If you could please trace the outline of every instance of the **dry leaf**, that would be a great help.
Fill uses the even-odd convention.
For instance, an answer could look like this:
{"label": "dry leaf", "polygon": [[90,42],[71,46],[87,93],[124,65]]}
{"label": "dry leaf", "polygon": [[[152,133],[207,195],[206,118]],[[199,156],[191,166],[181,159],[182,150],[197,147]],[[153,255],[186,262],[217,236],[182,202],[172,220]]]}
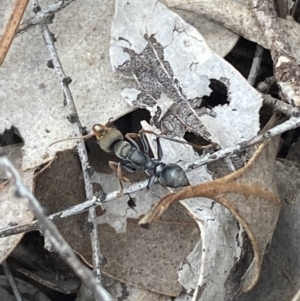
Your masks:
{"label": "dry leaf", "polygon": [[140,225],[146,225],[157,218],[174,202],[188,198],[195,197],[207,197],[215,200],[230,210],[243,227],[250,239],[253,249],[254,257],[252,262],[242,279],[241,284],[241,292],[248,292],[258,281],[260,270],[265,249],[272,237],[279,213],[280,207],[280,201],[277,194],[275,175],[275,158],[277,151],[278,137],[270,142],[262,144],[245,167],[229,175],[215,181],[197,185],[186,188],[179,192],[171,194],[165,197],[140,221]]}
{"label": "dry leaf", "polygon": [[[85,201],[86,198],[82,176],[82,172],[79,160],[76,154],[71,150],[63,152],[58,152],[54,160],[53,160],[38,173],[37,173],[35,177],[34,194],[40,202],[43,207],[46,214],[49,215]],[[60,232],[75,251],[81,254],[82,249],[85,249],[84,257],[89,261],[92,255],[90,245],[90,237],[88,233],[84,232],[84,227],[88,213],[86,212],[79,215],[55,221]]]}
{"label": "dry leaf", "polygon": [[300,286],[300,273],[299,241],[299,237],[300,225],[299,221],[300,209],[300,195],[299,186],[300,166],[292,161],[277,161],[277,167],[276,171],[278,191],[282,202],[282,207],[276,228],[270,245],[264,259],[262,267],[261,276],[257,285],[247,294],[241,296],[240,301],[250,301],[254,300],[261,301],[272,301],[276,300],[285,301],[291,301],[293,296],[296,294]]}
{"label": "dry leaf", "polygon": [[[152,114],[156,123],[161,117],[161,111],[165,112],[165,108],[157,109],[166,97],[174,102],[159,124],[163,130],[171,135],[182,136],[187,130],[224,147],[233,145],[256,135],[259,129],[259,118],[258,113],[262,103],[262,99],[259,93],[228,63],[216,54],[212,52],[199,32],[173,12],[160,3],[153,0],[141,1],[136,0],[126,1],[118,0],[116,4],[116,10],[112,26],[112,38],[110,52],[111,62],[114,69],[132,80],[122,94],[125,99],[132,105],[136,107],[147,108]],[[224,129],[225,124],[235,129],[228,134]],[[219,131],[221,124],[223,131]]]}
{"label": "dry leaf", "polygon": [[[157,198],[143,191],[135,195],[137,204],[135,211],[128,209],[127,196],[108,203],[103,206],[104,212],[98,217],[101,251],[109,263],[101,269],[104,273],[124,282],[160,293],[176,296],[181,292],[182,288],[177,279],[177,270],[184,259],[194,247],[199,238],[199,232],[196,225],[181,206],[166,220],[160,221],[146,236],[144,231],[138,227],[138,217],[150,209],[151,204],[157,202]],[[78,159],[71,151],[58,153],[56,158],[41,172],[35,178],[35,193],[48,213],[50,214],[79,203],[85,200],[83,183],[81,177],[81,171]],[[84,226],[87,219],[87,212],[76,216],[72,216],[56,222],[58,229],[75,251],[83,257],[87,262],[92,263],[91,245],[89,233],[84,231]],[[119,185],[117,179],[108,165],[108,161],[116,158],[100,150],[93,140],[89,142],[90,163],[95,170],[96,175],[93,179],[101,183],[102,188],[105,192],[109,192],[109,187],[113,190],[118,189]],[[149,255],[154,249],[156,253],[154,257]],[[135,173],[128,173],[128,177],[132,176],[136,177]],[[164,264],[164,269],[161,269],[161,264]]]}
{"label": "dry leaf", "polygon": [[[5,110],[0,110],[0,133],[14,125],[18,129],[25,143],[23,156],[23,169],[33,168],[54,158],[57,151],[71,148],[76,144],[72,141],[67,141],[48,148],[48,145],[57,140],[73,136],[72,126],[66,118],[71,113],[63,104],[63,94],[53,69],[49,69],[46,65],[50,57],[37,26],[20,35],[15,38],[8,55],[0,71],[0,84],[1,88],[0,105],[5,103]],[[109,59],[109,45],[111,24],[114,11],[114,1],[102,1],[100,6],[91,1],[85,1],[79,4],[75,1],[56,14],[53,23],[49,25],[57,40],[55,44],[66,75],[71,77],[73,81],[70,86],[81,122],[89,129],[96,123],[106,123],[110,117],[117,118],[133,110],[121,97],[121,90],[126,87],[128,83],[122,83],[112,71]],[[5,16],[9,16],[10,0],[2,0],[0,9],[0,27],[5,25],[1,21],[6,20]],[[22,20],[26,20],[34,15],[31,9],[27,9]],[[203,28],[202,24],[197,21],[195,25]],[[208,34],[215,36],[217,30]],[[41,2],[42,10],[45,6]],[[229,32],[228,36],[235,35]],[[232,47],[232,41],[228,47]],[[213,41],[211,47],[215,46]]]}
{"label": "dry leaf", "polygon": [[[0,84],[1,88],[0,105],[0,133],[12,126],[16,127],[24,141],[22,169],[33,168],[53,159],[58,150],[70,149],[75,145],[75,141],[68,141],[48,147],[54,141],[74,136],[72,126],[67,119],[71,112],[64,104],[64,96],[54,70],[47,67],[49,53],[43,40],[39,27],[35,27],[15,38],[4,63],[0,69]],[[117,118],[133,110],[122,99],[120,94],[122,86],[111,69],[108,53],[111,22],[113,14],[113,1],[102,1],[100,6],[91,1],[84,1],[84,4],[74,1],[68,7],[55,14],[53,24],[48,25],[57,40],[55,45],[66,75],[72,77],[71,89],[79,117],[83,125],[89,129],[96,123],[106,123],[110,117]],[[0,21],[5,12],[5,8],[10,6],[11,0],[1,1],[0,14]],[[34,16],[30,9],[25,12],[23,19]]]}
{"label": "dry leaf", "polygon": [[168,296],[178,296],[182,289],[178,281],[177,271],[181,263],[187,255],[191,252],[199,238],[199,232],[196,225],[179,204],[168,216],[164,216],[164,220],[158,220],[153,226],[150,231],[146,232],[138,226],[138,220],[134,219],[128,219],[126,233],[117,233],[109,226],[105,224],[100,226],[100,237],[101,251],[108,261],[107,265],[103,269],[104,273],[123,282],[150,290]]}
{"label": "dry leaf", "polygon": [[[224,285],[234,265],[241,260],[243,253],[243,230],[236,221],[227,209],[208,198],[193,198],[181,202],[193,217],[197,223],[201,233],[201,239],[191,254],[187,257],[178,273],[179,281],[188,293],[193,292],[197,286],[205,286],[205,290],[202,293],[203,300],[211,298],[211,291],[214,291],[214,296],[218,296],[218,300],[223,300],[225,294]],[[160,138],[160,142],[163,150],[163,162],[168,163],[172,163],[176,162],[181,165],[196,161],[199,157],[190,146]],[[208,182],[214,180],[211,173],[205,165],[186,174],[191,185]],[[156,155],[156,136],[152,135],[147,135],[152,152]],[[146,122],[142,122],[143,129],[157,132],[154,128],[149,126]]]}

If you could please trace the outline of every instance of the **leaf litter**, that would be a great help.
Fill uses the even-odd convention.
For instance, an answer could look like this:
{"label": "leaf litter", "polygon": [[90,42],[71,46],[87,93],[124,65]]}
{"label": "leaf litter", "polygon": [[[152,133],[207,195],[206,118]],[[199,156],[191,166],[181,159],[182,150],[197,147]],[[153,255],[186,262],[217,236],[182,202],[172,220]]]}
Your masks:
{"label": "leaf litter", "polygon": [[[248,139],[256,135],[259,127],[258,118],[258,111],[261,105],[261,99],[258,93],[248,85],[234,69],[223,64],[220,58],[211,53],[207,53],[208,49],[203,39],[197,34],[196,39],[192,29],[186,24],[180,24],[181,19],[174,16],[179,25],[174,32],[174,36],[168,36],[166,45],[162,41],[165,37],[163,32],[162,40],[158,39],[159,30],[152,32],[147,28],[146,33],[139,35],[144,39],[143,43],[148,43],[146,47],[141,50],[146,52],[141,55],[139,51],[129,49],[124,52],[131,55],[130,60],[142,61],[142,65],[146,63],[146,68],[141,72],[141,68],[138,63],[129,67],[123,64],[125,71],[129,70],[136,83],[131,86],[141,93],[136,93],[136,99],[131,97],[130,103],[136,106],[151,108],[158,103],[157,111],[153,110],[154,121],[161,123],[166,131],[181,136],[187,130],[200,134],[210,141],[218,142],[220,146],[232,145],[243,140]],[[186,60],[188,68],[172,64],[172,53],[178,56],[170,46],[175,41],[189,49],[191,41],[186,36],[182,37],[186,33],[205,46],[198,49],[203,51],[202,60]],[[227,98],[223,105],[218,105],[214,107],[201,107],[201,102],[213,92],[212,84],[216,77],[216,82],[221,82],[225,87]],[[80,228],[67,227],[64,237],[76,233],[81,233],[80,225],[83,225],[84,217],[74,223]],[[153,63],[154,69],[158,70],[154,76],[144,75],[150,69],[148,63]],[[220,131],[220,127],[224,130],[229,123],[234,129],[234,135]],[[163,115],[159,111],[162,105],[159,101],[164,95],[168,96],[161,100],[163,104],[168,100],[172,100],[171,104],[166,104],[166,109],[162,109]],[[83,247],[91,244],[87,235],[87,245],[82,238],[75,237],[75,241],[80,239]],[[207,201],[213,208],[217,207],[213,202]],[[166,9],[163,13],[163,21],[168,11]],[[155,22],[159,24],[158,20],[149,15]],[[200,82],[204,82],[202,86],[195,87]],[[245,99],[245,95],[250,95],[251,99]],[[72,190],[73,185],[70,185],[69,194]],[[179,78],[185,73],[186,78]],[[117,70],[122,71],[118,64]],[[179,45],[174,43],[175,49]],[[159,10],[163,7],[158,4]],[[147,61],[142,60],[144,55]],[[129,42],[134,43],[135,38]],[[216,65],[211,63],[216,60]],[[150,59],[146,58],[150,53]],[[61,170],[65,169],[62,164]],[[124,97],[129,94],[124,93]],[[79,197],[79,202],[83,200]],[[198,224],[203,224],[201,220]],[[47,193],[46,188],[43,192]],[[174,290],[178,293],[177,288]],[[235,114],[233,119],[232,114]]]}

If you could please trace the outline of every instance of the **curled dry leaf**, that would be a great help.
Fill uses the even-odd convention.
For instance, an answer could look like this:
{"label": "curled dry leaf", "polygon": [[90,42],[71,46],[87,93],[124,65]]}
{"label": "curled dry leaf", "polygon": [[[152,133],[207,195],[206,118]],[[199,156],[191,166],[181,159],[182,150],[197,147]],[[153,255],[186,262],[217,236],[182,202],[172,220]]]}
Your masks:
{"label": "curled dry leaf", "polygon": [[282,202],[282,206],[276,228],[270,245],[265,255],[262,267],[261,274],[258,284],[248,293],[240,297],[238,301],[272,301],[276,300],[291,301],[294,295],[298,292],[300,285],[300,265],[299,248],[300,218],[300,193],[299,188],[300,166],[293,161],[281,160],[277,160],[277,173],[276,171],[278,192]]}
{"label": "curled dry leaf", "polygon": [[270,241],[277,221],[280,209],[280,200],[277,195],[276,181],[275,176],[275,158],[279,139],[277,138],[261,145],[260,146],[245,167],[229,175],[214,181],[189,187],[184,189],[179,192],[170,194],[162,199],[139,223],[144,226],[156,219],[173,203],[184,199],[196,197],[207,197],[215,200],[230,210],[246,231],[253,247],[254,257],[252,262],[242,278],[240,288],[242,292],[248,292],[257,282],[260,274],[260,270],[264,253],[267,245]]}

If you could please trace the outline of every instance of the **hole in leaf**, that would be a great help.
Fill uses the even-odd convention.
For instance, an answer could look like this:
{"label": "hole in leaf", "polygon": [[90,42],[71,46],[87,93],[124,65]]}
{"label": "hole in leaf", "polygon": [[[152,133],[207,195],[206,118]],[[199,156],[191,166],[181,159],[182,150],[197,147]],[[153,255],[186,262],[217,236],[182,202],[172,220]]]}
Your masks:
{"label": "hole in leaf", "polygon": [[10,129],[6,129],[3,133],[4,134],[0,134],[0,146],[4,147],[5,146],[22,143],[24,142],[18,130],[13,125]]}
{"label": "hole in leaf", "polygon": [[[201,146],[205,146],[210,144],[210,142],[201,137],[189,132],[186,132],[183,138],[188,142]],[[194,151],[198,153],[200,156],[203,152],[204,151],[196,148],[195,149],[194,147]]]}
{"label": "hole in leaf", "polygon": [[228,97],[228,90],[225,84],[222,82],[216,79],[210,79],[210,83],[209,86],[212,90],[210,96],[204,96],[202,99],[202,106],[206,107],[210,109],[216,106],[221,105],[229,104]]}

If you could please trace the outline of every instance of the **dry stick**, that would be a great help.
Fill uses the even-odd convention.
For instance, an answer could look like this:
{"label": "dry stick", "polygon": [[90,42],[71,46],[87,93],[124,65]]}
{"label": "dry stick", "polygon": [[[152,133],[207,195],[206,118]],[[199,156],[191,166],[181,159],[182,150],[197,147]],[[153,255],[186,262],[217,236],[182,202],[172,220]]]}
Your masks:
{"label": "dry stick", "polygon": [[94,276],[91,270],[84,266],[75,254],[59,232],[55,225],[44,215],[42,207],[38,201],[27,187],[25,186],[19,173],[8,158],[7,156],[0,152],[0,166],[2,166],[6,169],[8,178],[13,182],[17,190],[18,196],[25,198],[29,200],[30,209],[32,210],[40,225],[44,230],[45,235],[47,235],[55,249],[61,257],[63,259],[68,263],[75,273],[95,295],[99,300],[112,301],[113,299],[110,295],[98,282]]}
{"label": "dry stick", "polygon": [[273,1],[265,0],[253,0],[253,10],[268,44],[274,65],[274,74],[284,96],[289,103],[296,106],[300,106],[300,68],[296,60],[292,54],[290,46],[286,40],[286,32],[281,27],[276,16]]}
{"label": "dry stick", "polygon": [[300,299],[300,288],[298,291],[291,301],[299,301]]}
{"label": "dry stick", "polygon": [[27,30],[34,27],[35,26],[42,23],[52,23],[53,18],[55,13],[67,6],[75,0],[62,0],[57,2],[50,5],[44,9],[40,11],[38,11],[34,17],[30,18],[27,19],[22,22],[16,32],[16,36],[23,33]]}
{"label": "dry stick", "polygon": [[7,264],[6,260],[5,259],[2,263],[4,270],[5,273],[8,281],[12,289],[14,294],[17,301],[23,301],[23,299],[20,293],[14,278]]}
{"label": "dry stick", "polygon": [[[64,95],[67,106],[70,110],[74,120],[72,123],[75,136],[81,136],[82,132],[81,131],[82,127],[80,123],[75,105],[71,92],[68,86],[70,84],[71,80],[65,76],[63,69],[61,64],[53,41],[53,37],[51,33],[48,28],[48,24],[40,24],[40,28],[45,42],[47,47],[50,54],[51,59],[53,63],[54,69],[60,82]],[[90,234],[91,240],[93,260],[93,266],[96,271],[96,274],[99,281],[101,281],[101,270],[100,272],[101,258],[103,257],[100,252],[100,247],[98,231],[98,225],[96,219],[96,212],[94,206],[89,209],[88,219],[93,225],[93,229]],[[77,144],[77,152],[81,163],[83,174],[84,181],[85,185],[85,190],[87,199],[92,199],[94,194],[92,184],[88,172],[89,165],[87,153],[85,146],[84,141],[80,140]],[[38,6],[38,2],[34,1],[36,6]]]}
{"label": "dry stick", "polygon": [[[53,221],[57,220],[82,213],[88,210],[92,207],[96,205],[101,205],[102,203],[100,200],[94,197],[93,199],[79,204],[71,207],[62,211],[57,212],[46,217],[50,220]],[[4,237],[9,235],[13,235],[25,232],[31,232],[29,231],[39,230],[39,225],[37,220],[35,220],[30,223],[22,225],[18,225],[9,227],[7,227],[0,229],[0,237]]]}
{"label": "dry stick", "polygon": [[1,66],[7,54],[10,47],[16,31],[24,13],[27,6],[29,0],[16,0],[14,6],[13,10],[8,22],[4,33],[0,41],[0,66]]}
{"label": "dry stick", "polygon": [[[269,130],[264,133],[257,136],[250,140],[240,143],[235,146],[222,149],[212,154],[208,154],[204,155],[200,158],[196,162],[187,164],[182,168],[187,172],[203,165],[211,162],[216,161],[227,156],[231,156],[251,146],[265,141],[277,135],[279,135],[289,130],[294,129],[300,126],[300,118],[293,116],[290,119],[279,125]],[[108,194],[107,195],[104,201],[100,201],[99,199],[95,198],[82,203],[71,207],[60,212],[52,214],[49,218],[54,220],[78,214],[83,212],[94,206],[98,206],[106,202],[109,202],[115,200],[119,191],[115,191]],[[31,223],[26,225],[7,227],[0,230],[0,237],[16,234],[23,232],[27,227],[30,228],[38,229],[36,220]],[[145,180],[132,184],[128,188],[124,188],[124,194],[128,194],[136,192],[146,188],[149,180]]]}
{"label": "dry stick", "polygon": [[[110,193],[106,195],[104,202],[94,197],[90,200],[81,203],[73,206],[62,211],[57,212],[47,217],[53,221],[65,218],[71,216],[77,215],[90,209],[90,208],[102,205],[104,203],[112,201],[116,199],[119,190]],[[0,229],[0,237],[3,237],[36,230],[39,230],[39,226],[38,221],[35,220],[28,224],[12,226],[7,227]],[[148,180],[142,180],[144,181],[137,182],[131,185],[127,188],[124,188],[124,194],[134,193],[146,188],[147,184],[148,184]]]}
{"label": "dry stick", "polygon": [[253,60],[251,68],[247,79],[248,82],[252,87],[255,83],[255,81],[259,72],[263,54],[264,48],[261,46],[257,44],[256,49]]}
{"label": "dry stick", "polygon": [[296,14],[297,7],[299,4],[299,0],[296,0],[294,3],[291,14],[294,18],[295,12]]}
{"label": "dry stick", "polygon": [[262,94],[263,100],[264,103],[271,107],[275,110],[282,112],[285,115],[290,117],[292,116],[296,117],[300,117],[300,109],[282,101],[275,98],[274,98],[268,94]]}

